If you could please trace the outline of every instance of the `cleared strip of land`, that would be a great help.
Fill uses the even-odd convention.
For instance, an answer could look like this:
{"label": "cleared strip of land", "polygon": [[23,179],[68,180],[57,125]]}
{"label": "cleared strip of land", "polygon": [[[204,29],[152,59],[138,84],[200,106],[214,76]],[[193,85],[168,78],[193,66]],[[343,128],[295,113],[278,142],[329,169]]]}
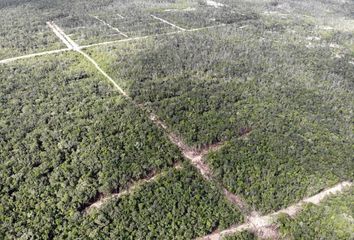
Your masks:
{"label": "cleared strip of land", "polygon": [[168,21],[158,17],[154,15],[151,15],[152,18],[153,16],[153,18],[158,20],[169,25],[178,29],[182,31],[186,31],[186,29],[178,26]]}
{"label": "cleared strip of land", "polygon": [[[107,45],[122,42],[124,42],[142,40],[155,37],[169,35],[180,34],[178,33],[189,32],[200,31],[208,29],[216,28],[226,26],[230,24],[219,24],[221,25],[217,25],[206,27],[191,29],[183,31],[177,31],[165,33],[160,34],[150,35],[139,37],[130,38],[118,40],[104,42],[87,45],[81,46],[77,46],[77,48],[82,49],[84,49],[103,45]],[[18,60],[23,59],[39,56],[52,54],[59,53],[65,51],[72,50],[73,47],[70,43],[70,47],[66,49],[63,49],[48,51],[20,56],[6,59],[0,60],[0,64],[4,64]],[[57,28],[51,28],[52,30]],[[65,36],[69,37],[68,35]],[[67,42],[66,38],[65,41]]]}
{"label": "cleared strip of land", "polygon": [[130,99],[130,98],[126,92],[110,77],[107,73],[103,71],[101,67],[97,64],[97,62],[88,55],[82,51],[80,50],[76,50],[80,53],[93,64],[98,71],[107,78],[122,95]]}
{"label": "cleared strip of land", "polygon": [[57,37],[70,49],[73,49],[73,45],[63,36],[53,23],[54,22],[47,22],[47,24],[52,30]]}
{"label": "cleared strip of land", "polygon": [[128,35],[127,35],[119,30],[118,28],[114,27],[108,23],[101,19],[97,16],[93,16],[93,17],[105,25],[117,32],[121,35],[127,38],[128,38]]}
{"label": "cleared strip of land", "polygon": [[66,49],[61,49],[48,51],[37,53],[30,54],[17,57],[10,58],[2,60],[0,60],[0,64],[4,64],[12,62],[18,60],[24,59],[31,58],[39,56],[54,54],[63,52],[72,50],[69,48],[64,48]]}
{"label": "cleared strip of land", "polygon": [[116,15],[122,19],[126,18],[120,14],[117,13]]}
{"label": "cleared strip of land", "polygon": [[[152,175],[144,179],[142,179],[136,182],[130,186],[125,190],[118,193],[115,193],[108,196],[105,196],[94,202],[86,208],[85,208],[83,212],[88,215],[93,209],[102,207],[103,205],[111,200],[119,198],[125,195],[127,195],[135,191],[141,186],[147,183],[152,182],[164,176],[169,172],[165,171],[157,174],[152,174]],[[174,167],[174,169],[182,169],[181,165],[177,164]]]}
{"label": "cleared strip of land", "polygon": [[57,26],[54,22],[47,22],[48,25],[52,30],[63,42],[65,44],[69,47],[68,48],[75,50],[78,50],[79,48],[78,44],[75,43],[70,37],[65,34],[61,28]]}
{"label": "cleared strip of land", "polygon": [[261,237],[269,238],[274,237],[273,233],[266,231],[272,231],[272,226],[276,218],[280,214],[285,213],[291,216],[294,216],[302,210],[306,203],[312,203],[317,205],[321,202],[327,197],[334,194],[340,194],[346,189],[352,186],[352,182],[345,181],[338,184],[331,188],[325,190],[311,197],[303,199],[303,200],[295,204],[271,214],[263,216],[255,216],[248,218],[248,222],[244,224],[238,226],[234,226],[228,229],[221,231],[215,232],[209,235],[197,239],[200,240],[219,240],[228,235],[247,230],[257,233],[262,232],[264,235]]}
{"label": "cleared strip of land", "polygon": [[[171,142],[179,148],[182,153],[187,159],[191,161],[192,165],[197,168],[204,178],[210,181],[213,179],[211,170],[207,164],[203,161],[203,157],[211,151],[215,151],[221,148],[221,144],[212,145],[201,150],[196,150],[188,146],[175,134],[170,131],[165,123],[158,118],[155,114],[151,113],[148,118],[158,127],[163,129],[168,136]],[[81,54],[94,65],[97,70],[108,79],[121,94],[145,112],[150,112],[143,105],[135,103],[131,98],[110,76],[100,67],[96,61],[87,54],[81,50],[79,46],[72,40],[56,25],[52,23],[53,30],[57,30],[58,33],[62,35],[59,39],[64,39],[72,45],[74,50]],[[246,205],[245,203],[242,203],[241,198],[229,192],[223,187],[225,196],[231,203],[236,204],[242,211],[242,207]],[[234,199],[239,199],[235,202]]]}
{"label": "cleared strip of land", "polygon": [[134,41],[147,39],[162,36],[173,35],[182,33],[187,32],[194,32],[201,31],[209,29],[217,28],[226,26],[232,24],[218,24],[220,25],[216,25],[205,27],[190,29],[182,30],[171,32],[150,35],[139,37],[130,38],[118,40],[110,41],[99,43],[81,46],[80,45],[80,49],[84,49],[99,46],[104,45],[108,45],[117,43],[122,42]]}

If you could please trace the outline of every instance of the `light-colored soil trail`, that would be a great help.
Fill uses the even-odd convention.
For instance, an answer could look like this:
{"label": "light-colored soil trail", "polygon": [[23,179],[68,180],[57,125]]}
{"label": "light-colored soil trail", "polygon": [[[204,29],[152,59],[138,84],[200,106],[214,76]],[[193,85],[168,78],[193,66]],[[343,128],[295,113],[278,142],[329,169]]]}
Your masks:
{"label": "light-colored soil trail", "polygon": [[93,64],[98,71],[108,79],[121,94],[126,97],[130,99],[130,98],[126,92],[103,70],[97,63],[94,59],[93,59],[87,54],[81,50],[78,50],[79,54],[80,53]]}
{"label": "light-colored soil trail", "polygon": [[[179,34],[185,32],[191,32],[200,31],[208,29],[216,28],[226,26],[229,24],[219,24],[219,25],[190,29],[183,31],[182,30],[178,31],[171,32],[165,33],[160,34],[150,35],[139,37],[130,38],[118,40],[104,42],[88,45],[81,46],[77,46],[77,48],[82,49],[84,49],[103,45],[107,45],[122,42],[134,41],[147,39],[166,35],[170,35]],[[23,59],[30,58],[38,56],[54,54],[66,51],[72,50],[74,48],[73,47],[70,43],[70,47],[66,44],[69,48],[63,49],[54,50],[31,54],[16,57],[0,60],[0,64],[4,64]],[[62,39],[63,42],[69,42],[65,39]],[[50,27],[53,31],[53,33],[55,28]],[[58,36],[60,39],[62,38]],[[68,35],[65,36],[69,37]]]}
{"label": "light-colored soil trail", "polygon": [[65,44],[69,47],[68,48],[75,50],[79,50],[79,46],[68,36],[64,33],[62,29],[57,26],[54,22],[47,22],[47,24],[52,30],[63,42]]}
{"label": "light-colored soil trail", "polygon": [[[289,215],[293,215],[300,211],[305,203],[312,203],[317,204],[327,196],[331,194],[343,191],[344,188],[352,184],[349,182],[343,182],[343,183],[322,192],[312,197],[305,199],[301,202],[272,214],[261,217],[259,213],[255,212],[248,214],[249,208],[241,198],[231,193],[224,188],[225,197],[232,203],[238,206],[246,217],[247,221],[244,225],[238,226],[207,236],[201,239],[219,239],[226,234],[244,229],[248,229],[251,231],[256,233],[258,237],[275,239],[278,237],[278,233],[274,224],[275,217],[281,213],[289,213]],[[211,151],[217,151],[223,146],[220,144],[211,145],[199,150],[192,148],[186,144],[175,134],[170,131],[166,124],[162,121],[154,114],[150,113],[149,118],[154,124],[165,131],[172,143],[176,145],[181,151],[185,158],[189,159],[193,166],[197,168],[205,179],[209,180],[209,181],[213,179],[212,172],[207,164],[203,161],[203,157]],[[52,23],[52,29],[61,35],[60,39],[64,40],[70,44],[72,49],[78,52],[91,62],[99,72],[103,75],[118,89],[120,93],[138,107],[146,112],[150,112],[141,104],[136,104],[127,93],[104,71],[100,67],[97,62],[81,50],[79,46],[68,37],[59,27]],[[90,208],[98,207],[111,198],[111,196],[90,205]],[[148,179],[142,180],[142,182],[150,181],[155,178],[153,176],[150,180]],[[121,196],[124,192],[112,196]]]}
{"label": "light-colored soil trail", "polygon": [[301,211],[304,207],[306,203],[312,203],[318,205],[327,197],[335,194],[339,194],[348,188],[352,186],[352,182],[344,181],[311,197],[306,198],[299,202],[286,208],[270,214],[262,216],[259,216],[256,214],[251,215],[244,224],[237,226],[233,226],[228,229],[221,231],[217,231],[209,235],[203,237],[197,238],[200,240],[219,240],[228,235],[234,234],[241,231],[248,230],[257,234],[260,238],[277,239],[278,235],[274,225],[277,217],[280,214],[284,213],[289,215],[293,217]]}
{"label": "light-colored soil trail", "polygon": [[84,49],[94,47],[104,45],[108,45],[123,42],[136,41],[141,40],[158,37],[161,36],[165,36],[179,34],[186,32],[196,32],[205,30],[210,29],[223,27],[231,24],[219,24],[217,25],[209,26],[205,27],[190,29],[176,31],[158,34],[149,35],[140,37],[129,38],[125,39],[109,41],[98,43],[88,45],[80,46],[80,49]]}
{"label": "light-colored soil trail", "polygon": [[169,25],[182,31],[186,31],[186,29],[178,26],[168,21],[154,15],[151,15],[152,18],[153,16],[153,18],[162,22]]}
{"label": "light-colored soil trail", "polygon": [[97,19],[97,20],[110,28],[126,38],[128,38],[128,35],[127,35],[119,30],[118,28],[114,27],[108,23],[101,19],[97,16],[93,16],[93,18]]}
{"label": "light-colored soil trail", "polygon": [[340,183],[333,187],[325,190],[311,197],[306,198],[298,203],[288,207],[288,208],[280,210],[272,214],[273,215],[279,215],[280,213],[284,213],[289,215],[292,216],[296,215],[301,209],[304,204],[309,203],[315,204],[318,205],[324,199],[328,196],[332,194],[336,194],[341,192],[346,188],[352,186],[352,182],[345,181],[341,183]]}
{"label": "light-colored soil trail", "polygon": [[116,13],[116,15],[122,19],[126,18],[120,14]]}
{"label": "light-colored soil trail", "polygon": [[74,47],[75,46],[71,44],[67,39],[60,31],[61,30],[58,30],[57,26],[52,22],[47,22],[47,24],[58,38],[70,49],[73,49]]}
{"label": "light-colored soil trail", "polygon": [[98,46],[107,45],[123,42],[127,42],[134,41],[143,40],[156,37],[168,35],[172,35],[177,34],[182,32],[184,31],[173,31],[175,32],[170,32],[166,33],[149,35],[145,36],[129,38],[125,39],[109,41],[98,43],[87,45],[80,46],[81,49],[85,49]]}
{"label": "light-colored soil trail", "polygon": [[[203,161],[203,157],[210,152],[219,150],[223,146],[220,144],[216,144],[208,146],[202,149],[195,149],[190,147],[184,143],[182,139],[168,129],[167,125],[162,121],[154,114],[150,112],[149,118],[156,126],[164,130],[168,136],[171,142],[179,148],[185,158],[189,159],[192,165],[197,168],[204,178],[209,181],[213,179],[212,172],[207,164]],[[96,61],[87,54],[81,50],[79,46],[64,33],[58,26],[51,22],[50,27],[60,35],[60,39],[64,40],[71,45],[73,50],[77,51],[93,64],[98,71],[109,80],[120,93],[139,108],[146,112],[150,111],[141,104],[137,104],[116,82],[100,67]],[[240,197],[234,195],[223,188],[226,194],[226,198],[230,200],[234,204],[235,204],[242,210],[245,205],[242,201]]]}
{"label": "light-colored soil trail", "polygon": [[48,55],[59,53],[71,50],[72,49],[66,48],[64,49],[60,49],[56,50],[46,51],[43,52],[30,54],[17,57],[10,58],[6,59],[0,60],[0,64],[4,64],[19,60],[24,59],[32,58],[35,57],[39,56]]}
{"label": "light-colored soil trail", "polygon": [[210,0],[206,0],[206,4],[209,6],[211,6],[217,8],[223,7],[228,6],[222,3],[217,2]]}
{"label": "light-colored soil trail", "polygon": [[[209,153],[214,152],[219,150],[223,147],[223,143],[212,144],[201,149],[196,149],[192,148],[183,142],[183,140],[175,134],[169,131],[167,125],[163,122],[154,114],[150,114],[150,119],[158,126],[166,131],[171,142],[179,148],[185,158],[189,159],[192,165],[199,170],[199,171],[204,178],[209,181],[213,180],[213,176],[212,172],[210,168],[202,159]],[[226,198],[230,202],[235,205],[236,205],[246,216],[250,208],[249,207],[242,198],[228,191],[227,189],[220,185]]]}
{"label": "light-colored soil trail", "polygon": [[186,7],[188,8],[178,9],[165,9],[164,12],[187,12],[196,11],[197,9],[193,7]]}
{"label": "light-colored soil trail", "polygon": [[[83,212],[85,214],[89,214],[93,209],[102,207],[104,204],[110,201],[132,193],[145,184],[148,183],[152,182],[160,178],[165,176],[169,172],[167,171],[166,171],[158,173],[154,173],[149,176],[134,183],[124,190],[118,193],[111,194],[106,196],[102,196],[97,200],[84,209]],[[182,167],[179,163],[174,165],[174,169],[178,170],[183,168]]]}

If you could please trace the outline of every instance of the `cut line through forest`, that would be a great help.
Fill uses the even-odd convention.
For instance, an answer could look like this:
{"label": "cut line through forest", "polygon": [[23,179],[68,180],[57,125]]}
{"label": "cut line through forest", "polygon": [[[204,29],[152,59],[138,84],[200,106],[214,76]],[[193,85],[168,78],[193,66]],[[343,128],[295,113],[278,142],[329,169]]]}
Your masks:
{"label": "cut line through forest", "polygon": [[[223,27],[229,25],[233,25],[231,24],[218,24],[220,25],[216,25],[205,27],[191,29],[187,29],[183,31],[182,30],[178,31],[164,33],[158,34],[149,35],[138,37],[129,38],[117,40],[103,42],[91,44],[90,45],[76,46],[80,49],[84,49],[99,46],[106,45],[123,42],[135,41],[162,36],[166,36],[170,35],[179,34],[185,32],[192,32],[205,30],[215,28]],[[46,51],[42,52],[25,55],[0,60],[0,64],[4,64],[19,60],[24,59],[30,58],[38,56],[55,54],[61,52],[73,50],[73,46],[71,45],[70,44],[70,48]],[[69,37],[68,35],[65,36]],[[83,28],[85,27],[80,27]]]}
{"label": "cut line through forest", "polygon": [[101,19],[97,16],[93,16],[93,18],[97,19],[99,21],[113,30],[117,32],[121,35],[125,37],[125,38],[129,38],[127,37],[129,36],[119,30],[118,28],[114,27],[108,23]]}
{"label": "cut line through forest", "polygon": [[182,31],[186,31],[186,29],[178,26],[168,21],[154,15],[151,15],[152,18],[153,16],[153,18],[162,22],[178,29]]}
{"label": "cut line through forest", "polygon": [[313,196],[305,198],[297,203],[273,213],[263,216],[254,216],[247,219],[249,220],[245,223],[237,226],[233,226],[225,230],[221,231],[217,231],[204,237],[196,238],[202,240],[219,240],[226,236],[234,234],[245,230],[249,230],[255,233],[259,236],[263,238],[274,238],[274,222],[279,215],[283,213],[287,214],[290,216],[294,216],[302,210],[306,203],[311,203],[317,205],[323,201],[328,196],[342,193],[346,189],[352,186],[352,182],[344,181]]}
{"label": "cut line through forest", "polygon": [[[82,212],[85,214],[89,214],[93,209],[97,209],[102,207],[103,205],[111,200],[116,199],[121,197],[132,193],[145,184],[152,182],[164,176],[169,172],[167,171],[169,170],[158,173],[153,173],[149,175],[149,176],[143,179],[139,180],[134,183],[133,183],[124,190],[117,193],[114,193],[110,195],[105,196],[103,195],[97,200],[92,203],[88,204],[88,206],[84,208]],[[174,169],[178,170],[182,169],[182,167],[180,163],[178,163],[173,166]]]}
{"label": "cut line through forest", "polygon": [[[149,118],[154,124],[165,132],[168,136],[172,143],[178,147],[184,156],[190,161],[193,166],[197,168],[202,175],[206,180],[211,181],[213,176],[209,167],[202,159],[205,154],[212,150],[217,150],[221,148],[219,144],[209,146],[205,151],[205,149],[200,151],[191,148],[184,143],[181,138],[177,137],[177,135],[168,130],[167,125],[160,120],[156,115],[151,113],[149,116]],[[150,112],[143,105],[135,103],[135,102],[111,77],[99,66],[97,62],[88,55],[82,51],[78,45],[72,40],[56,25],[53,22],[51,25],[58,33],[62,35],[60,39],[64,39],[72,45],[74,50],[80,53],[94,65],[97,70],[109,80],[119,91],[119,92],[136,106],[145,112]],[[223,187],[223,193],[229,193],[225,196],[232,204],[236,204],[236,206],[242,210],[242,207],[246,205],[245,203],[242,203],[241,198],[229,192]],[[234,199],[239,199],[235,202]]]}

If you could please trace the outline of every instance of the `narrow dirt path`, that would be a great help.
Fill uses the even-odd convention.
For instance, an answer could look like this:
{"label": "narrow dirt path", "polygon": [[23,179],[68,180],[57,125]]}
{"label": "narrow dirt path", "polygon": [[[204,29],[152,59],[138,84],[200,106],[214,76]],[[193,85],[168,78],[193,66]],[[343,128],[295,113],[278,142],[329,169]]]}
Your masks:
{"label": "narrow dirt path", "polygon": [[182,31],[186,31],[186,29],[178,26],[168,21],[158,17],[154,15],[151,15],[152,18],[153,16],[153,18],[162,22],[169,25]]}
{"label": "narrow dirt path", "polygon": [[78,50],[79,54],[80,53],[93,64],[98,71],[108,79],[121,94],[127,98],[131,99],[128,95],[113,79],[104,71],[103,70],[97,63],[94,59],[93,59],[87,54],[81,50]]}
{"label": "narrow dirt path", "polygon": [[353,185],[352,182],[345,181],[338,184],[331,188],[325,190],[311,197],[304,199],[297,203],[286,208],[270,214],[264,216],[260,216],[255,214],[248,218],[246,223],[238,226],[233,226],[228,229],[221,231],[217,231],[209,235],[203,237],[197,238],[200,240],[219,240],[228,235],[247,230],[254,232],[259,236],[263,238],[277,239],[278,237],[274,224],[276,218],[279,214],[283,213],[287,214],[292,217],[299,213],[302,210],[306,203],[312,203],[317,205],[321,203],[325,198],[331,195],[343,193],[342,192],[346,189]]}
{"label": "narrow dirt path", "polygon": [[217,2],[210,0],[206,0],[206,4],[209,6],[211,6],[217,8],[224,7],[228,5],[222,4],[224,3]]}
{"label": "narrow dirt path", "polygon": [[134,41],[147,39],[161,36],[165,36],[179,34],[185,32],[196,32],[205,30],[210,29],[222,27],[229,25],[231,24],[219,24],[217,25],[216,25],[205,27],[190,29],[182,30],[171,32],[164,33],[158,34],[149,35],[140,37],[136,37],[132,38],[117,40],[109,41],[98,43],[88,45],[80,46],[80,49],[84,49],[94,47],[103,45],[107,45],[116,43],[123,42]]}
{"label": "narrow dirt path", "polygon": [[[232,203],[238,206],[247,217],[247,223],[237,227],[213,234],[212,236],[207,236],[201,239],[220,239],[225,233],[234,231],[245,228],[248,228],[262,238],[277,238],[278,234],[273,224],[275,216],[282,212],[294,214],[301,210],[304,204],[310,202],[317,204],[327,196],[333,193],[340,192],[346,187],[352,184],[349,182],[344,182],[330,189],[324,191],[312,197],[304,199],[303,201],[288,208],[269,215],[263,216],[256,212],[249,214],[244,209],[248,208],[245,202],[239,197],[229,192],[224,188],[225,197]],[[191,161],[192,165],[198,169],[204,178],[210,181],[213,179],[212,172],[207,164],[203,160],[204,156],[211,151],[216,151],[221,148],[221,144],[212,145],[200,150],[195,150],[187,145],[175,134],[171,132],[165,123],[158,118],[155,114],[151,113],[148,118],[158,127],[164,130],[173,144],[175,144],[181,151],[184,156]],[[143,105],[135,103],[127,93],[104,71],[100,67],[97,62],[81,50],[79,46],[68,37],[59,27],[52,23],[52,29],[62,36],[59,38],[68,43],[72,46],[72,49],[80,53],[94,65],[96,69],[110,81],[119,91],[119,92],[134,104],[145,112],[149,112]],[[90,208],[98,207],[108,200],[102,200],[92,204]],[[126,193],[118,193],[117,197]],[[143,180],[143,182],[150,181],[152,180]]]}
{"label": "narrow dirt path", "polygon": [[188,8],[179,9],[175,8],[171,9],[165,9],[164,12],[187,12],[196,11],[197,9],[193,7],[186,7]]}
{"label": "narrow dirt path", "polygon": [[74,47],[66,38],[57,28],[53,22],[47,22],[47,24],[58,38],[70,49],[73,49]]}
{"label": "narrow dirt path", "polygon": [[[177,31],[159,34],[150,35],[139,37],[130,38],[118,40],[110,41],[81,46],[76,46],[80,49],[84,49],[93,47],[97,46],[106,45],[122,42],[134,41],[147,39],[162,36],[178,34],[184,32],[192,32],[221,27],[226,26],[231,24],[220,24],[218,25],[204,27],[192,29],[188,29],[184,31],[180,30],[181,31]],[[62,52],[72,50],[72,46],[70,44],[70,48],[66,49],[63,49],[48,51],[20,56],[6,59],[0,60],[0,64],[4,64],[12,62],[17,60],[35,57],[37,56],[48,55]],[[54,31],[52,27],[50,28]]]}
{"label": "narrow dirt path", "polygon": [[[116,199],[121,197],[132,193],[145,184],[152,182],[160,178],[165,176],[169,172],[167,171],[163,171],[165,172],[155,173],[151,174],[151,175],[132,184],[126,189],[118,193],[115,193],[107,196],[103,196],[99,199],[91,204],[83,210],[83,214],[88,214],[94,209],[100,208],[101,207],[106,203],[112,200],[112,199]],[[178,164],[175,164],[173,168],[178,170],[183,168],[182,167],[179,162]]]}
{"label": "narrow dirt path", "polygon": [[17,57],[10,58],[6,59],[0,60],[0,64],[4,64],[12,62],[18,60],[30,58],[39,56],[48,55],[59,53],[67,51],[69,51],[72,49],[66,48],[64,49],[60,49],[56,50],[46,51],[43,52],[30,54]]}
{"label": "narrow dirt path", "polygon": [[138,37],[129,38],[125,39],[109,41],[98,43],[87,45],[80,46],[80,49],[84,49],[99,46],[113,44],[117,43],[124,42],[134,41],[143,40],[156,37],[163,36],[171,35],[180,33],[183,31],[174,31],[176,32],[171,32],[159,34],[150,35]]}
{"label": "narrow dirt path", "polygon": [[62,40],[65,45],[69,48],[77,51],[79,48],[78,44],[77,44],[69,37],[64,33],[62,29],[57,26],[54,22],[47,22],[47,24],[58,37],[61,41]]}
{"label": "narrow dirt path", "polygon": [[[212,172],[207,164],[203,161],[203,157],[207,154],[212,151],[216,151],[220,149],[222,144],[216,144],[208,146],[200,150],[193,149],[183,142],[183,140],[175,134],[169,130],[166,124],[162,121],[154,114],[150,113],[149,118],[156,126],[164,130],[164,131],[168,136],[171,142],[179,148],[185,158],[189,159],[192,165],[197,168],[204,178],[210,181],[213,179]],[[139,108],[145,112],[150,112],[142,104],[137,104],[116,82],[100,67],[96,61],[87,54],[81,50],[79,46],[68,37],[58,26],[51,22],[50,27],[60,35],[60,39],[69,43],[73,47],[71,48],[81,54],[94,65],[97,70],[109,80],[120,93]],[[226,198],[231,201],[231,203],[235,204],[242,210],[246,204],[242,202],[241,198],[229,192],[219,184],[222,188]]]}
{"label": "narrow dirt path", "polygon": [[126,38],[128,38],[128,35],[127,35],[119,30],[118,28],[114,27],[108,23],[101,19],[97,16],[93,16],[93,18],[97,19],[99,21],[110,28]]}
{"label": "narrow dirt path", "polygon": [[126,18],[120,14],[116,13],[116,15],[122,19]]}

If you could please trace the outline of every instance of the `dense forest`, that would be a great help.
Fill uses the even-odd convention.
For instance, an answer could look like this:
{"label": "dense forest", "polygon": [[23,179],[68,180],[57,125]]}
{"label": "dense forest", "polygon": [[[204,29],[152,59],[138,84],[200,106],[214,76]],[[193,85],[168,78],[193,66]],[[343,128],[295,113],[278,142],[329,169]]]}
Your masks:
{"label": "dense forest", "polygon": [[133,194],[111,202],[103,208],[73,224],[77,226],[70,229],[65,227],[59,232],[63,233],[57,239],[76,239],[81,237],[89,239],[190,239],[207,234],[216,229],[223,229],[235,223],[241,223],[243,219],[238,210],[228,202],[225,199],[216,186],[209,184],[198,174],[194,168],[187,164],[184,169],[178,170],[171,170],[168,175],[159,179],[155,182],[144,185],[140,190]]}
{"label": "dense forest", "polygon": [[[334,58],[335,52],[327,43],[338,38],[338,34],[331,32],[331,37],[325,36],[324,43],[312,48],[307,48],[305,36],[289,33],[286,29],[291,28],[293,23],[264,22],[251,22],[248,28],[238,29],[226,27],[218,30],[163,37],[154,40],[120,44],[88,50],[105,68],[121,84],[130,90],[131,95],[137,100],[153,107],[175,130],[182,134],[189,144],[201,145],[221,141],[236,135],[241,128],[259,125],[264,121],[268,122],[271,116],[268,110],[280,106],[279,99],[284,99],[289,104],[305,108],[310,106],[304,106],[310,95],[296,99],[292,91],[296,89],[300,94],[305,82],[313,88],[325,84],[339,83],[332,88],[341,95],[331,93],[333,100],[338,102],[343,94],[346,102],[350,102],[349,90],[353,88],[352,78],[354,74],[350,60],[350,53],[343,51],[343,58]],[[308,109],[318,115],[335,114],[329,106],[322,106],[321,101],[317,103],[321,109]],[[348,117],[350,105],[347,105],[342,119],[334,115],[328,125],[333,128],[334,121],[347,121],[343,126],[348,126]],[[304,23],[302,31],[315,31],[314,26]],[[331,91],[323,87],[317,99]],[[266,101],[272,101],[266,109],[264,107]],[[327,108],[333,113],[327,113]]]}
{"label": "dense forest", "polygon": [[[152,109],[190,144],[197,147],[221,141],[229,141],[222,152],[213,154],[208,160],[218,177],[228,189],[245,197],[254,208],[267,212],[279,209],[340,180],[353,178],[352,148],[353,144],[352,120],[354,107],[353,90],[354,69],[351,64],[350,35],[335,31],[327,32],[317,31],[316,27],[309,22],[296,20],[278,21],[266,17],[259,21],[250,20],[247,28],[226,27],[210,31],[163,37],[142,41],[123,43],[87,50],[117,81],[120,85],[126,88],[134,99]],[[320,42],[307,39],[309,33],[321,38]],[[333,48],[333,44],[341,44],[341,48]],[[246,138],[240,138],[246,133],[250,135]],[[296,29],[295,34],[288,29]]]}
{"label": "dense forest", "polygon": [[241,8],[233,9],[225,7],[215,9],[214,7],[204,6],[205,7],[193,8],[196,10],[182,11],[157,11],[156,15],[162,18],[188,29],[198,28],[203,27],[212,26],[220,24],[233,24],[242,22],[248,20],[256,19],[258,18],[257,14],[250,9],[243,9]]}
{"label": "dense forest", "polygon": [[[223,196],[223,187],[239,196],[251,209],[266,215],[344,180],[352,181],[354,177],[353,147],[354,91],[354,4],[350,1],[322,0],[290,0],[278,1],[218,0],[218,6],[203,0],[105,0],[98,1],[70,0],[1,0],[0,5],[0,60],[31,53],[66,48],[45,23],[52,20],[79,45],[85,45],[142,36],[155,35],[146,38],[132,39],[84,49],[133,99],[125,98],[80,54],[72,51],[0,64],[0,239],[191,239],[248,221],[243,212]],[[353,239],[353,187],[342,196],[332,197],[319,206],[309,205],[296,217],[281,216],[276,223],[283,239]],[[207,182],[185,159],[166,134],[149,120],[148,111],[155,113],[179,137],[195,151],[215,143],[222,143],[222,149],[204,156],[213,174],[213,180]],[[207,29],[175,33],[179,28],[154,18],[153,14],[186,29],[215,26]],[[135,188],[122,197],[109,197],[128,189],[136,183],[156,175],[154,179]],[[256,233],[245,231],[225,239],[257,239]],[[103,199],[111,199],[99,208],[86,213],[86,208]]]}
{"label": "dense forest", "polygon": [[85,45],[107,41],[111,41],[124,39],[124,37],[117,32],[105,25],[93,17],[95,16],[87,15],[82,16],[78,14],[76,15],[70,15],[63,17],[59,19],[55,19],[55,23],[59,25],[70,38],[80,45]]}
{"label": "dense forest", "polygon": [[287,206],[300,200],[305,196],[309,196],[315,194],[327,186],[331,186],[344,179],[353,179],[352,142],[336,137],[327,130],[312,124],[303,125],[304,120],[297,116],[284,114],[280,117],[274,118],[272,123],[268,124],[267,128],[254,129],[250,135],[244,138],[231,140],[219,153],[210,154],[207,160],[219,180],[223,182],[226,187],[233,192],[242,195],[253,208],[264,213],[268,213]]}
{"label": "dense forest", "polygon": [[169,142],[166,136],[151,123],[145,114],[121,98],[116,91],[93,71],[91,66],[76,54],[64,54],[56,56],[46,57],[0,66],[0,74],[7,77],[0,80],[1,101],[0,110],[1,119],[0,123],[1,199],[1,233],[16,238],[32,234],[50,238],[57,227],[62,225],[70,219],[77,219],[80,215],[80,209],[99,196],[122,190],[132,182],[171,166],[183,159],[176,147]]}
{"label": "dense forest", "polygon": [[38,15],[38,10],[37,10],[30,6],[19,5],[9,8],[0,8],[0,60],[11,57],[15,57],[29,53],[40,52],[46,50],[52,50],[66,47],[65,46],[46,25],[45,19],[42,15]]}
{"label": "dense forest", "polygon": [[234,234],[234,235],[227,236],[222,239],[224,240],[256,240],[258,239],[255,234],[248,231],[242,231],[242,232]]}
{"label": "dense forest", "polygon": [[281,216],[278,220],[278,225],[283,237],[290,240],[301,239],[354,239],[354,220],[353,222],[354,209],[353,205],[354,199],[354,188],[352,187],[345,193],[339,196],[331,196],[319,206],[311,204],[307,205],[305,209],[297,216],[293,218],[286,215]]}

